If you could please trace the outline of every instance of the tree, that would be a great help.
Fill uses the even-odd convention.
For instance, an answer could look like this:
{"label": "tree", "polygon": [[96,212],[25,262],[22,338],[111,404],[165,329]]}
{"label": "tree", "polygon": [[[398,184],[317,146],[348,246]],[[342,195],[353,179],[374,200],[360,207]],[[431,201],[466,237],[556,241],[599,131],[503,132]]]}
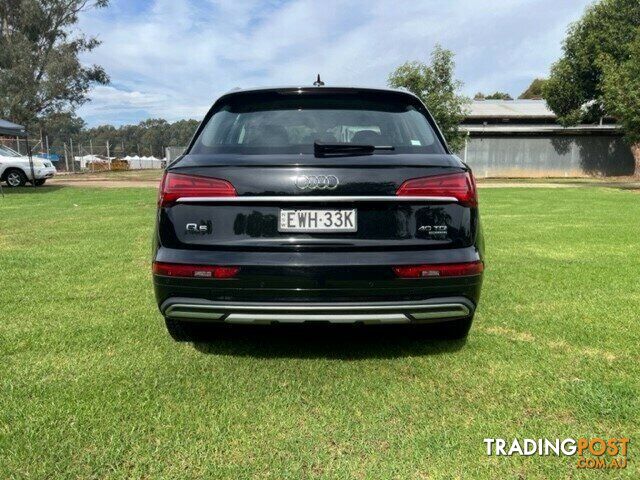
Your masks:
{"label": "tree", "polygon": [[41,119],[42,131],[44,135],[48,136],[50,143],[54,143],[59,139],[66,139],[78,136],[81,133],[85,127],[85,121],[69,112],[60,112],[58,113],[53,113]]}
{"label": "tree", "polygon": [[109,80],[103,68],[95,65],[83,67],[78,58],[80,54],[94,49],[100,43],[97,39],[73,30],[80,13],[92,8],[101,8],[107,6],[109,0],[1,0],[0,5],[0,116],[29,126],[47,116],[65,111],[71,113],[78,106],[87,101],[86,93],[93,84],[106,84]]}
{"label": "tree", "polygon": [[582,18],[570,26],[563,47],[563,56],[552,67],[550,77],[543,89],[544,97],[562,122],[566,124],[574,124],[580,121],[597,122],[599,118],[608,113],[603,96],[604,64],[620,64],[630,56],[630,46],[640,32],[640,3],[636,0],[603,0],[587,8]]}
{"label": "tree", "polygon": [[494,94],[486,95],[481,92],[476,93],[473,100],[513,100],[509,93],[497,91]]}
{"label": "tree", "polygon": [[[561,123],[571,125],[580,122],[596,122],[604,116],[614,116],[624,128],[627,139],[631,142],[638,142],[640,138],[640,125],[637,107],[638,81],[632,72],[638,72],[638,44],[640,36],[640,2],[636,0],[602,0],[587,8],[582,18],[570,26],[563,48],[563,56],[552,66],[550,78],[543,88],[543,95],[550,107],[558,116]],[[636,144],[636,175],[640,175],[640,156]]]}
{"label": "tree", "polygon": [[543,88],[547,80],[540,78],[535,78],[529,86],[518,98],[521,99],[533,99],[538,100],[543,99]]}
{"label": "tree", "polygon": [[452,52],[436,45],[430,57],[431,61],[428,65],[419,61],[408,62],[398,67],[389,77],[388,82],[391,87],[407,89],[419,97],[426,105],[438,124],[452,151],[460,151],[464,144],[464,136],[459,130],[459,125],[468,113],[469,98],[457,94],[463,83],[454,79],[454,71],[455,65]]}
{"label": "tree", "polygon": [[602,65],[604,75],[602,84],[604,105],[606,105],[607,111],[612,113],[619,121],[626,133],[627,140],[632,144],[635,158],[635,174],[640,177],[640,33],[630,47],[630,57],[618,64],[609,57],[603,58]]}

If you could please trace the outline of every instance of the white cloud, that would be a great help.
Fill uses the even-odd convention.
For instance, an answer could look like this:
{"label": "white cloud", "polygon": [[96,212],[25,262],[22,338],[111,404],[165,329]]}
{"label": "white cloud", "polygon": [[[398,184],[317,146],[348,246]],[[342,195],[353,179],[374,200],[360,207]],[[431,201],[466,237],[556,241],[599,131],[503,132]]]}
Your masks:
{"label": "white cloud", "polygon": [[191,117],[200,118],[216,97],[234,87],[291,84],[310,84],[318,71],[329,84],[384,85],[392,69],[407,60],[426,60],[435,42],[457,52],[458,76],[466,83],[465,92],[505,90],[517,95],[536,76],[545,75],[551,62],[557,58],[567,24],[579,17],[589,0],[506,0],[498,1],[466,0],[401,2],[376,0],[275,1],[237,0],[155,0],[150,7],[120,0],[113,0],[110,8],[89,13],[82,18],[81,27],[85,32],[97,33],[103,44],[83,60],[104,66],[112,78],[113,86],[95,88],[91,101],[79,111],[90,123],[135,121],[151,116],[161,116],[171,120]]}
{"label": "white cloud", "polygon": [[92,92],[92,99],[97,102],[105,104],[105,108],[128,109],[152,108],[165,101],[167,97],[161,94],[147,93],[136,91],[126,91],[120,90],[112,86],[96,86]]}

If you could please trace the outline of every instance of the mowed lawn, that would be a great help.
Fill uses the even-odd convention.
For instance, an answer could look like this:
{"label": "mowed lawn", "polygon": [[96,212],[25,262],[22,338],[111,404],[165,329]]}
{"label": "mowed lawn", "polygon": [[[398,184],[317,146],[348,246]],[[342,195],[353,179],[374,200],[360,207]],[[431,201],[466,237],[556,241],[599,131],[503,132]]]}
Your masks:
{"label": "mowed lawn", "polygon": [[638,478],[640,431],[640,193],[602,188],[502,188],[481,190],[481,204],[487,247],[487,266],[483,297],[467,343],[436,340],[409,330],[353,329],[272,329],[234,330],[195,344],[172,342],[154,303],[149,275],[156,192],[152,189],[46,188],[7,193],[0,203],[0,478],[173,478],[286,479],[321,478],[419,479],[430,478],[598,478],[606,473],[576,470],[574,457],[486,457],[483,438],[631,437],[628,469],[609,473],[606,478]]}

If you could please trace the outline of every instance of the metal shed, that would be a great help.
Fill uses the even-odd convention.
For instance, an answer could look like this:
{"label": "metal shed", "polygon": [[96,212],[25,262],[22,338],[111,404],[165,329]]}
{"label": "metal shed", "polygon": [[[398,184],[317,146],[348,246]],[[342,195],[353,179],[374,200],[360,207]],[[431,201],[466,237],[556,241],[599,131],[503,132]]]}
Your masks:
{"label": "metal shed", "polygon": [[478,177],[544,177],[601,175],[608,176],[634,174],[634,159],[630,146],[624,141],[622,129],[611,119],[603,119],[599,124],[586,124],[573,127],[564,127],[558,124],[555,114],[549,109],[544,100],[479,100],[472,103],[470,112],[460,128],[467,133],[465,148],[459,154],[473,169]]}

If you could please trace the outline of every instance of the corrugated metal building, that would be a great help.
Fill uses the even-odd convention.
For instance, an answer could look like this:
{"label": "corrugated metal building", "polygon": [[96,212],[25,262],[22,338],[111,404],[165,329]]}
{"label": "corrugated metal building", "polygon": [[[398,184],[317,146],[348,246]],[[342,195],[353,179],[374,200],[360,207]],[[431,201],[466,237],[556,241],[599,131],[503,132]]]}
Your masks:
{"label": "corrugated metal building", "polygon": [[624,142],[620,127],[607,118],[597,125],[581,125],[565,128],[558,124],[555,114],[548,108],[544,100],[479,100],[472,103],[470,113],[461,126],[462,130],[468,132],[464,150],[458,154],[471,166],[478,177],[543,177],[603,175],[631,175],[634,170],[634,157],[628,144]]}

